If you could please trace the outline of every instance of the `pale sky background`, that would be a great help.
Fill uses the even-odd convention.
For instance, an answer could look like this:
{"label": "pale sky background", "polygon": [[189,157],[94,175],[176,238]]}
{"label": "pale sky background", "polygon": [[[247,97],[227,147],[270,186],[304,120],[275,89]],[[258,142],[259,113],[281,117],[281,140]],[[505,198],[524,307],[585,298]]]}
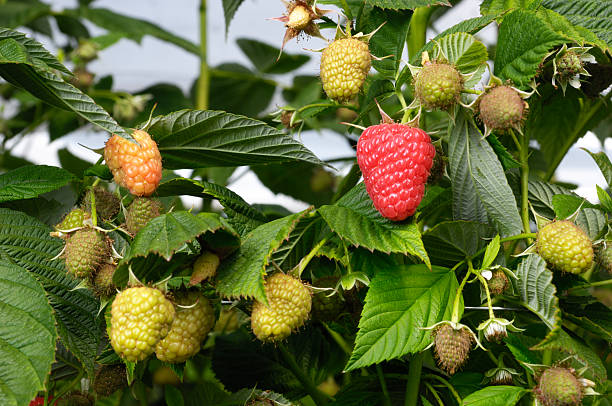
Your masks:
{"label": "pale sky background", "polygon": [[[186,94],[199,71],[199,62],[197,57],[179,48],[151,37],[145,37],[140,45],[125,38],[112,47],[101,52],[98,59],[90,64],[90,69],[98,75],[114,74],[114,90],[134,92],[156,83],[165,82],[178,85]],[[284,7],[280,0],[246,0],[236,14],[226,40],[221,0],[208,0],[208,48],[209,64],[213,66],[225,62],[239,62],[249,66],[249,62],[235,43],[236,39],[244,37],[253,38],[279,47],[284,31],[282,23],[265,19],[283,15]],[[92,6],[112,9],[117,12],[150,21],[177,35],[199,43],[199,0],[98,0]],[[99,157],[76,143],[80,143],[91,148],[101,148],[108,135],[89,131],[80,131],[50,143],[46,132],[42,131],[35,136],[29,137],[15,147],[14,152],[24,156],[38,164],[60,165],[55,152],[67,146],[73,154],[93,162]],[[579,184],[577,193],[593,201],[597,201],[595,184],[605,187],[606,183],[592,159],[580,147],[596,152],[602,149],[595,135],[588,134],[568,153],[557,171],[557,178],[562,181]],[[240,174],[244,171],[240,170],[234,174],[235,181],[228,186],[250,203],[274,203],[283,205],[291,210],[305,209],[306,204],[283,195],[275,195],[262,185],[253,173]],[[350,155],[354,153],[343,138],[331,132],[319,133],[313,131],[301,134],[303,143],[323,160]],[[434,29],[428,31],[428,39],[464,19],[478,16],[480,0],[465,0],[434,22]],[[289,53],[306,52],[302,49],[320,49],[326,44],[318,38],[300,42],[292,41],[285,48]],[[314,74],[318,73],[319,54],[312,54],[311,61],[298,70],[304,74]],[[77,0],[44,0],[58,10],[77,6]],[[490,25],[478,35],[487,44],[494,42],[497,31]],[[288,84],[292,75],[279,75],[277,81]],[[89,24],[92,36],[105,32]],[[607,140],[606,153],[612,153],[612,140]],[[49,49],[55,48],[44,38],[40,38]]]}

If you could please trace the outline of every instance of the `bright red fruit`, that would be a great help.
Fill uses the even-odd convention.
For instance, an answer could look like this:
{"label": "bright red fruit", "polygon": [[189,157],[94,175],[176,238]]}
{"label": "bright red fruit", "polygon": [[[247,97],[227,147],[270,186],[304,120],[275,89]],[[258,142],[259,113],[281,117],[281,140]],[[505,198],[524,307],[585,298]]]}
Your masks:
{"label": "bright red fruit", "polygon": [[414,214],[424,194],[424,190],[435,155],[435,149],[428,134],[420,129],[401,124],[392,123],[385,123],[368,127],[362,134],[357,144],[357,160],[363,175],[366,189],[376,208],[382,216],[393,221],[401,221]]}

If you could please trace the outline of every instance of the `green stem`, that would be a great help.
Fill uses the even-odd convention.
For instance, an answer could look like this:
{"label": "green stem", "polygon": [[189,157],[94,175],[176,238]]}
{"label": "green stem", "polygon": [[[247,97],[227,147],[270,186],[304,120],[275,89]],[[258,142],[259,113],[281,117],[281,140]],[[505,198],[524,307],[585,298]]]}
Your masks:
{"label": "green stem", "polygon": [[[494,312],[492,307],[492,303],[489,289],[488,284],[484,277],[482,276],[480,272],[479,272],[475,274],[477,275],[477,277],[483,286],[485,290],[487,300],[487,304],[489,311],[489,317],[490,319],[495,318]],[[473,272],[473,267],[471,261],[468,261],[468,265],[470,270]]]}
{"label": "green stem", "polygon": [[323,405],[328,403],[329,399],[327,395],[322,392],[315,386],[310,377],[306,375],[302,369],[300,368],[292,354],[288,351],[284,344],[279,344],[278,348],[283,359],[294,375],[302,385],[305,391],[309,394],[316,405]]}
{"label": "green stem", "polygon": [[[520,157],[521,171],[521,216],[525,233],[530,233],[531,230],[529,217],[528,194],[528,188],[529,166],[528,160],[529,154],[529,137],[527,132],[524,133],[521,139]],[[531,242],[530,238],[527,242]]]}
{"label": "green stem", "polygon": [[92,185],[90,188],[91,209],[91,217],[93,226],[96,227],[97,225],[97,212],[96,208],[95,191],[94,193],[95,186]]}
{"label": "green stem", "polygon": [[348,20],[352,20],[353,18],[350,7],[349,6],[346,0],[341,0],[340,2]]}
{"label": "green stem", "polygon": [[318,252],[328,240],[329,237],[325,237],[316,245],[313,248],[306,257],[303,258],[300,262],[298,266],[298,276],[301,276],[302,272],[305,270],[309,263],[312,259]]}
{"label": "green stem", "polygon": [[457,401],[460,406],[462,402],[462,400],[460,396],[454,387],[445,379],[437,375],[433,374],[428,374],[423,376],[425,378],[430,378],[434,379],[438,381],[443,385],[446,386]]}
{"label": "green stem", "polygon": [[466,88],[461,90],[462,93],[467,93],[472,94],[479,95],[483,93],[482,91],[475,89],[468,89]]}
{"label": "green stem", "polygon": [[425,45],[426,37],[426,32],[429,20],[429,19],[435,7],[420,7],[415,9],[411,18],[407,42],[408,46],[409,58],[411,60],[415,57],[418,51]]}
{"label": "green stem", "polygon": [[350,356],[352,354],[352,350],[351,346],[347,343],[341,335],[329,327],[327,323],[322,323],[323,325],[334,340],[338,345],[345,353],[346,354]]}
{"label": "green stem", "polygon": [[423,362],[423,353],[421,352],[413,355],[410,361],[409,368],[409,373],[408,380],[406,385],[406,389],[404,406],[416,406],[418,399],[419,389],[421,378],[421,374]]}
{"label": "green stem", "polygon": [[390,406],[392,405],[390,397],[388,391],[386,383],[382,369],[379,364],[376,364],[376,370],[383,395],[383,405],[386,406]]}
{"label": "green stem", "polygon": [[426,388],[433,394],[431,395],[433,395],[440,406],[444,406],[444,403],[433,386],[426,382],[425,383]]}
{"label": "green stem", "polygon": [[200,57],[200,74],[197,86],[198,86],[197,93],[197,102],[196,107],[200,110],[204,110],[208,109],[210,82],[210,70],[207,61],[207,0],[201,0],[200,5],[200,50],[201,54]]}
{"label": "green stem", "polygon": [[470,276],[472,272],[471,264],[457,291],[454,301],[453,308],[453,312],[451,318],[451,322],[456,323],[460,322],[459,313],[459,305],[461,301],[462,295],[462,291]]}
{"label": "green stem", "polygon": [[552,350],[550,349],[546,349],[548,350],[544,350],[542,356],[542,361],[544,365],[551,365],[552,361]]}

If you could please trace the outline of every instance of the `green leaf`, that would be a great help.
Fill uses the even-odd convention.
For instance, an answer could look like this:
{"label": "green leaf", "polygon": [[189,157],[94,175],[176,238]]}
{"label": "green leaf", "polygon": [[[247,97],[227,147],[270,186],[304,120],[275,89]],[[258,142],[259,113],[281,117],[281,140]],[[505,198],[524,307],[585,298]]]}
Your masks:
{"label": "green leaf", "polygon": [[520,298],[522,305],[529,309],[539,317],[553,333],[560,329],[561,316],[559,306],[559,301],[556,295],[556,287],[552,283],[552,272],[546,268],[546,263],[539,255],[533,254],[528,254],[519,264],[515,273],[518,279],[513,282]]}
{"label": "green leaf", "polygon": [[0,202],[34,198],[42,194],[61,188],[76,178],[71,173],[61,168],[43,165],[25,166],[0,175]]}
{"label": "green leaf", "polygon": [[449,152],[449,170],[453,192],[453,215],[455,219],[469,220],[485,223],[491,222],[503,238],[521,233],[522,225],[516,204],[515,198],[505,176],[502,166],[493,150],[474,123],[473,119],[464,113],[457,116],[455,120],[455,124],[450,131]]}
{"label": "green leaf", "polygon": [[310,215],[311,208],[302,212],[287,216],[259,226],[244,237],[240,249],[227,259],[222,262],[218,271],[216,291],[224,297],[235,298],[246,297],[267,303],[263,281],[273,253],[277,250],[288,237],[302,218]]}
{"label": "green leaf", "polygon": [[[251,168],[264,185],[276,194],[281,193],[302,201],[318,206],[331,202],[334,192],[335,178],[333,173],[322,168],[318,165],[305,162],[293,162],[291,163],[251,166]],[[302,179],[304,182],[296,182],[296,179]]]}
{"label": "green leaf", "polygon": [[538,350],[553,350],[560,351],[566,354],[574,355],[589,366],[593,376],[598,383],[605,382],[607,377],[606,369],[597,353],[591,347],[586,344],[579,338],[569,333],[562,329],[558,329],[557,331],[550,334],[541,342],[531,349]]}
{"label": "green leaf", "polygon": [[377,7],[389,9],[398,10],[414,9],[420,7],[426,7],[439,5],[444,6],[451,6],[451,3],[447,0],[368,0],[368,4],[370,4]]}
{"label": "green leaf", "polygon": [[480,250],[486,246],[488,240],[494,237],[496,233],[491,227],[486,224],[466,221],[449,221],[439,223],[423,234],[423,240],[427,252],[433,263],[451,267],[468,257],[472,257]]}
{"label": "green leaf", "polygon": [[66,82],[58,75],[24,64],[0,64],[0,76],[16,86],[21,87],[50,105],[72,112],[103,130],[119,135],[127,139],[132,139],[124,129],[117,124],[103,108],[98,105],[88,96],[75,87]]}
{"label": "green leaf", "polygon": [[159,256],[170,262],[174,254],[186,244],[192,243],[198,237],[209,233],[213,234],[212,238],[219,238],[223,243],[224,252],[228,253],[234,251],[240,244],[240,237],[226,221],[216,213],[200,213],[196,215],[186,211],[175,211],[160,216],[150,221],[136,236],[128,252],[118,265],[117,270],[113,278],[117,283],[123,285],[127,280],[128,266],[132,265],[132,270],[137,277],[150,280],[148,276],[153,269],[132,264],[137,257],[144,258],[152,254]]}
{"label": "green leaf", "polygon": [[580,91],[569,87],[564,94],[554,88],[550,83],[540,87],[538,96],[534,95],[529,99],[530,111],[525,127],[525,131],[533,135],[540,145],[540,149],[548,166],[545,180],[550,178],[572,145],[588,131],[593,128],[611,112],[612,108],[600,99],[587,97]]}
{"label": "green leaf", "polygon": [[495,74],[503,79],[511,79],[516,85],[524,88],[528,86],[532,79],[536,74],[539,66],[552,48],[567,42],[564,36],[556,32],[547,24],[538,17],[534,11],[516,10],[505,17],[500,27],[494,67]]}
{"label": "green leaf", "polygon": [[566,219],[574,213],[581,207],[590,207],[592,206],[586,199],[571,195],[560,194],[553,196],[552,203],[557,219]]}
{"label": "green leaf", "polygon": [[401,253],[416,256],[430,266],[430,262],[422,242],[418,226],[413,223],[395,223],[382,217],[374,207],[372,202],[365,189],[364,183],[360,183],[344,196],[334,205],[327,205],[319,208],[318,212],[336,234],[354,246],[362,246],[371,250],[376,250],[387,253]]}
{"label": "green leaf", "polygon": [[612,185],[612,164],[609,158],[605,152],[594,153],[584,148],[581,148],[591,156],[598,166],[606,181],[608,185]]}
{"label": "green leaf", "polygon": [[594,0],[543,0],[542,5],[547,8],[551,9],[566,17],[572,24],[586,28],[590,30],[598,36],[602,41],[606,42],[608,46],[612,46],[612,24],[609,17],[612,13],[612,6],[608,1]]}
{"label": "green leaf", "polygon": [[612,198],[607,191],[601,188],[600,186],[596,185],[597,195],[601,205],[606,211],[611,212],[612,212]]}
{"label": "green leaf", "polygon": [[585,310],[577,309],[567,309],[573,313],[564,312],[563,317],[568,320],[586,330],[608,341],[612,341],[612,310],[611,310],[600,303],[597,303],[586,306]]}
{"label": "green leaf", "polygon": [[271,127],[262,122],[245,117],[219,111],[182,110],[171,114],[154,118],[149,131],[157,143],[164,160],[165,169],[195,168],[227,166],[237,166],[278,162],[302,161],[318,164],[323,164],[306,147],[280,130]]}
{"label": "green leaf", "polygon": [[0,63],[21,63],[32,64],[29,60],[29,56],[24,46],[12,38],[8,38],[0,41]]}
{"label": "green leaf", "polygon": [[587,207],[580,211],[576,220],[576,224],[585,231],[591,240],[596,240],[603,237],[603,233],[607,230],[607,224],[606,215],[601,210]]}
{"label": "green leaf", "polygon": [[245,38],[239,38],[236,42],[241,49],[259,72],[270,74],[282,74],[290,72],[302,66],[310,60],[309,56],[302,54],[297,54],[293,55],[285,52],[279,57],[280,51],[278,48],[256,40]]}
{"label": "green leaf", "polygon": [[[494,21],[500,14],[490,14],[465,20],[447,29],[433,38],[433,39],[429,41],[411,58],[410,63],[414,65],[420,64],[422,52],[431,52],[439,39],[453,33],[464,32],[470,34],[474,34],[476,33]],[[409,70],[406,66],[405,70]]]}
{"label": "green leaf", "polygon": [[225,29],[226,37],[228,32],[230,23],[239,7],[240,7],[245,0],[222,0],[224,14],[225,24]]}
{"label": "green leaf", "polygon": [[99,307],[99,303],[88,290],[75,289],[79,282],[69,277],[62,260],[52,260],[60,251],[64,245],[63,240],[49,236],[51,229],[36,219],[18,211],[0,208],[0,260],[6,261],[28,270],[41,282],[54,311],[55,321],[61,340],[70,352],[82,362],[87,372],[93,376],[94,363],[98,350],[101,333],[99,322],[96,317]]}
{"label": "green leaf", "polygon": [[575,26],[563,16],[554,11],[543,8],[537,10],[537,15],[551,27],[555,31],[564,36],[570,41],[581,45],[585,45],[589,44],[597,46],[605,51],[609,49],[605,42],[601,41],[593,32],[583,27]]}
{"label": "green leaf", "polygon": [[51,9],[48,4],[34,0],[11,0],[0,3],[0,27],[16,28],[27,24],[49,13]]}
{"label": "green leaf", "polygon": [[480,11],[482,15],[491,14],[501,14],[509,10],[518,9],[532,9],[536,7],[542,0],[484,0],[480,6]]}
{"label": "green leaf", "polygon": [[518,401],[529,391],[523,388],[515,386],[489,386],[471,394],[465,398],[463,400],[462,406],[512,406],[517,405]]}
{"label": "green leaf", "polygon": [[561,194],[570,195],[579,198],[580,197],[568,189],[562,186],[548,183],[546,182],[534,180],[535,181],[529,181],[528,186],[529,193],[528,197],[530,202],[537,213],[551,219],[555,216],[554,208],[552,202],[553,196]]}
{"label": "green leaf", "polygon": [[533,351],[528,348],[530,346],[529,342],[533,340],[536,344],[539,340],[538,339],[529,337],[524,335],[520,335],[513,333],[508,333],[508,336],[504,340],[505,344],[517,361],[528,364],[542,364],[542,358],[540,353]]}
{"label": "green leaf", "polygon": [[224,208],[224,211],[233,227],[242,235],[246,234],[267,221],[266,216],[258,210],[248,204],[238,195],[229,189],[212,183],[182,178],[175,178],[160,184],[156,190],[157,195],[162,197],[167,196],[173,196],[188,195],[197,197],[217,199]]}
{"label": "green leaf", "polygon": [[380,8],[374,7],[364,13],[356,30],[366,33],[372,32],[378,28],[381,24],[384,24],[369,41],[370,51],[374,56],[382,58],[387,57],[381,61],[373,60],[372,64],[375,69],[387,78],[395,78],[398,71],[408,32],[412,13],[411,11],[396,11],[384,10]]}
{"label": "green leaf", "polygon": [[171,385],[164,385],[164,398],[166,405],[171,406],[184,406],[185,402],[182,392],[177,388]]}
{"label": "green leaf", "polygon": [[27,405],[37,392],[45,389],[46,379],[50,371],[53,360],[57,334],[54,323],[53,311],[39,282],[25,269],[4,260],[0,260],[0,340],[2,344],[0,352],[0,362],[3,366],[0,376],[0,398],[3,404],[12,405]]}
{"label": "green leaf", "polygon": [[446,57],[450,63],[455,65],[459,71],[465,74],[469,74],[474,72],[488,60],[488,55],[486,46],[471,35],[463,32],[448,35],[437,40],[439,49]]}
{"label": "green leaf", "polygon": [[497,256],[501,247],[500,242],[500,238],[497,234],[494,239],[488,244],[483,257],[483,261],[481,267],[483,269],[488,268],[493,262]]}
{"label": "green leaf", "polygon": [[520,164],[507,150],[494,134],[489,134],[487,139],[498,157],[502,166],[504,170],[508,170],[514,168],[519,168]]}
{"label": "green leaf", "polygon": [[94,24],[115,34],[120,33],[125,37],[133,40],[139,43],[145,35],[149,35],[166,42],[176,45],[200,57],[200,49],[197,45],[186,39],[175,35],[148,21],[119,14],[107,9],[99,8],[82,7],[72,10],[64,10],[64,14],[83,18],[89,20]]}
{"label": "green leaf", "polygon": [[276,86],[276,82],[265,78],[258,74],[239,64],[233,63],[227,63],[218,66],[211,70],[210,99],[209,104],[211,110],[218,110],[231,111],[234,113],[249,116],[256,116],[267,108],[274,94]]}
{"label": "green leaf", "polygon": [[431,270],[424,265],[411,265],[409,266],[391,266],[380,269],[372,280],[365,300],[365,304],[361,317],[354,350],[346,367],[347,371],[403,356],[407,354],[419,352],[429,345],[431,332],[423,329],[440,321],[450,318],[454,299],[458,286],[455,274],[448,269],[434,266]]}
{"label": "green leaf", "polygon": [[33,65],[38,67],[40,69],[44,69],[48,70],[55,69],[70,76],[71,72],[50,53],[38,42],[28,37],[23,33],[0,27],[0,41],[7,39],[13,39],[22,45],[26,50]]}

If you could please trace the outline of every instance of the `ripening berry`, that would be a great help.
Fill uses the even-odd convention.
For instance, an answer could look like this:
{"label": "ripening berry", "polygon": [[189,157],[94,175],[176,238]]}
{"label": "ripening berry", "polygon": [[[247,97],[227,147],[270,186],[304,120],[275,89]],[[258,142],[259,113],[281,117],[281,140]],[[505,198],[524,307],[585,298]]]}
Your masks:
{"label": "ripening berry", "polygon": [[156,143],[151,138],[149,134],[141,130],[134,130],[132,136],[140,145],[134,143],[114,134],[106,143],[104,151],[104,158],[114,177],[115,182],[119,185],[128,189],[131,194],[138,196],[149,196],[155,191],[161,179],[162,173],[162,165],[161,156]]}
{"label": "ripening berry", "polygon": [[70,211],[63,219],[60,223],[55,226],[55,230],[70,230],[84,226],[84,221],[90,218],[89,213],[79,208],[75,208]]}
{"label": "ripening berry", "polygon": [[519,128],[526,114],[526,103],[522,98],[518,92],[509,86],[496,86],[488,91],[479,102],[478,107],[480,117],[483,122],[489,129],[500,131],[507,130],[513,128]]}
{"label": "ripening berry", "polygon": [[[95,187],[94,192],[96,208],[96,213],[97,217],[106,220],[114,218],[120,210],[120,199],[114,194],[101,187]],[[83,199],[81,205],[82,209],[91,214],[91,190],[88,190]]]}
{"label": "ripening berry", "polygon": [[119,356],[130,362],[135,362],[143,360],[153,353],[158,342],[167,335],[175,316],[175,308],[159,289],[141,286],[126,289],[118,294],[113,302],[111,310],[111,320],[110,339],[112,347]]}
{"label": "ripening berry", "polygon": [[537,251],[542,258],[552,267],[563,272],[578,274],[582,273],[590,269],[592,264],[594,255],[591,241],[587,235],[580,228],[570,221],[563,220],[552,222],[541,228],[538,232],[536,242]]}
{"label": "ripening berry", "polygon": [[187,293],[177,293],[174,300],[177,305],[185,306],[186,308],[176,307],[176,314],[171,328],[166,337],[159,341],[156,346],[155,351],[157,358],[162,361],[170,363],[180,363],[185,361],[198,353],[202,342],[212,328],[215,322],[215,316],[213,308],[208,300],[200,292],[191,292]]}
{"label": "ripening berry", "polygon": [[255,302],[252,310],[251,321],[252,329],[257,338],[263,341],[276,341],[285,339],[295,330],[302,326],[308,318],[312,304],[311,291],[300,280],[282,273],[277,273],[266,279],[265,289],[268,305],[260,302]]}
{"label": "ripening berry", "polygon": [[[345,303],[339,293],[331,290],[326,290],[322,291],[319,291],[313,295],[312,302],[312,314],[313,320],[328,321],[336,320],[345,307]],[[339,278],[335,276],[327,276],[317,279],[313,284],[314,287],[323,288],[336,288]]]}
{"label": "ripening berry", "polygon": [[111,395],[116,391],[128,386],[126,367],[122,364],[116,364],[114,365],[103,365],[100,369],[96,371],[93,387],[96,394],[101,397],[107,397]]}
{"label": "ripening berry", "polygon": [[346,102],[350,100],[360,92],[371,67],[371,58],[368,43],[354,38],[344,38],[332,42],[322,53],[320,69],[320,75],[325,92],[330,99],[340,102]]}
{"label": "ripening berry", "polygon": [[442,324],[434,329],[432,333],[434,341],[434,353],[440,367],[450,374],[453,374],[466,363],[472,346],[474,341],[474,338],[469,330],[465,326],[458,329],[453,328],[450,324]]}

